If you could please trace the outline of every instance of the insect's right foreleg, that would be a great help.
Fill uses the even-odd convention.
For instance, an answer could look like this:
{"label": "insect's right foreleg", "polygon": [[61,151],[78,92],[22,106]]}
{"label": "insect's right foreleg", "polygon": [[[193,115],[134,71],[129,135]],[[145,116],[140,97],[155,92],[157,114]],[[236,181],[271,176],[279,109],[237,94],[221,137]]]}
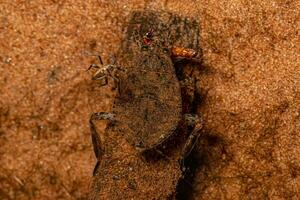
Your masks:
{"label": "insect's right foreleg", "polygon": [[99,66],[95,64],[91,64],[87,70],[85,71],[88,71],[92,69],[93,68],[99,69],[100,67]]}
{"label": "insect's right foreleg", "polygon": [[89,123],[90,127],[91,135],[93,146],[94,152],[97,159],[97,162],[93,172],[93,175],[95,175],[100,164],[101,159],[103,154],[103,149],[101,145],[101,139],[96,130],[96,127],[93,121],[96,120],[113,120],[114,116],[114,114],[105,112],[100,112],[98,113],[93,113],[90,118]]}

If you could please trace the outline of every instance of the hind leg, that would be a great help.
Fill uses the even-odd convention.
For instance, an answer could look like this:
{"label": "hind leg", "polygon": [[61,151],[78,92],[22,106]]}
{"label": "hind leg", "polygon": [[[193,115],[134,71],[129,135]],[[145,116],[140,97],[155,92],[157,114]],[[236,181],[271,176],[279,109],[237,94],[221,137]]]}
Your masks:
{"label": "hind leg", "polygon": [[114,114],[105,112],[101,112],[97,113],[93,113],[90,118],[89,123],[91,132],[91,136],[93,145],[94,152],[97,159],[97,162],[93,172],[93,175],[95,175],[98,168],[100,164],[101,159],[103,154],[103,149],[101,145],[101,140],[96,130],[95,124],[94,124],[93,120],[113,120],[114,118]]}
{"label": "hind leg", "polygon": [[185,165],[184,167],[184,162],[185,158],[189,156],[192,151],[197,143],[198,139],[201,135],[202,132],[201,131],[203,127],[203,122],[202,118],[195,114],[185,114],[184,116],[184,120],[187,127],[193,127],[193,129],[186,142],[181,153],[180,163],[183,170],[184,172]]}
{"label": "hind leg", "polygon": [[92,122],[94,120],[113,120],[115,116],[115,114],[107,112],[100,112],[96,113],[93,113],[90,118],[90,122]]}

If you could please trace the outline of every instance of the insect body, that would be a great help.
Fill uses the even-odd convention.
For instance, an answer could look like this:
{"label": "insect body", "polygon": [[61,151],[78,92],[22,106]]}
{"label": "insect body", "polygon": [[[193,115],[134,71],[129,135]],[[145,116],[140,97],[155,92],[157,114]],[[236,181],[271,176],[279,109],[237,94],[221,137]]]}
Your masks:
{"label": "insect body", "polygon": [[102,81],[100,84],[100,86],[104,86],[108,84],[108,79],[109,77],[113,79],[113,89],[115,89],[119,87],[119,71],[123,71],[125,70],[116,65],[115,60],[113,60],[112,64],[106,65],[104,65],[102,59],[100,55],[98,57],[101,67],[95,64],[91,64],[87,71],[93,69],[91,68],[96,68],[97,70],[94,74],[92,78],[92,80],[97,80]]}
{"label": "insect body", "polygon": [[[102,112],[92,114],[90,121],[94,150],[98,161],[94,171],[93,192],[90,199],[167,199],[174,190],[181,175],[180,166],[177,159],[182,160],[189,154],[199,135],[199,131],[202,127],[201,118],[194,114],[187,113],[183,107],[184,101],[181,82],[178,78],[171,57],[170,50],[173,44],[180,46],[178,39],[183,39],[183,44],[192,48],[198,48],[198,26],[192,21],[180,18],[169,13],[145,12],[134,12],[127,28],[127,35],[121,48],[119,56],[122,66],[126,66],[126,73],[119,74],[119,93],[115,98],[111,112]],[[179,144],[170,151],[172,157],[154,162],[148,162],[143,159],[142,153],[157,149],[168,141],[180,126],[193,129],[185,144]],[[100,138],[96,131],[95,120],[108,120],[109,124]],[[192,27],[188,30],[184,29],[188,26]]]}
{"label": "insect body", "polygon": [[[167,15],[156,15],[151,12],[146,13],[140,12],[135,12],[128,26],[126,41],[122,45],[123,59],[127,61],[127,72],[120,77],[120,94],[115,100],[112,112],[116,115],[115,122],[115,126],[131,145],[142,151],[153,149],[172,136],[181,122],[185,122],[185,117],[182,106],[183,106],[180,81],[179,81],[172,61],[170,56],[193,58],[197,55],[197,51],[190,48],[175,48],[172,46],[181,44],[177,41],[181,32],[184,28],[179,26],[192,26],[194,22],[188,23],[186,21],[181,24],[172,24],[169,26],[179,32],[174,32],[165,28],[165,19],[169,18],[169,22],[173,20],[175,21],[173,16]],[[198,43],[195,31],[192,29],[182,33],[182,38],[187,38],[188,46],[197,47]],[[151,43],[146,43],[148,48],[143,48],[145,44],[145,38],[151,40]],[[187,149],[182,152],[189,152]],[[194,136],[198,133],[193,132]],[[177,52],[176,56],[173,52]],[[199,120],[194,121],[199,123]]]}
{"label": "insect body", "polygon": [[126,133],[124,135],[131,144],[141,151],[153,148],[161,143],[169,137],[173,133],[181,119],[182,112],[181,92],[179,82],[176,76],[172,62],[169,56],[157,49],[149,49],[149,50],[138,53],[132,64],[135,68],[129,69],[127,75],[121,79],[125,81],[120,86],[120,95],[115,101],[113,111],[116,115],[116,120],[120,131]]}

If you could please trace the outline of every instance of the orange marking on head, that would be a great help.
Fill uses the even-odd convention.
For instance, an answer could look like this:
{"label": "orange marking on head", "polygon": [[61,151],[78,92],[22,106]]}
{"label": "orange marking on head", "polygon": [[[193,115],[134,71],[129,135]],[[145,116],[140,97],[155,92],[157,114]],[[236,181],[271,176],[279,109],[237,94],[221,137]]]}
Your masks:
{"label": "orange marking on head", "polygon": [[177,57],[192,58],[194,58],[197,54],[197,52],[195,50],[187,48],[179,47],[173,47],[171,50],[172,56]]}

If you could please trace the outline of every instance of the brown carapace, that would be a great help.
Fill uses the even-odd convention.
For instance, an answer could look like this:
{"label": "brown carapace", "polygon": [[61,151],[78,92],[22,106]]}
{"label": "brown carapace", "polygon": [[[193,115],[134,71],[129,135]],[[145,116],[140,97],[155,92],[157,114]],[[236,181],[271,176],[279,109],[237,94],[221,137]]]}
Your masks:
{"label": "brown carapace", "polygon": [[[94,171],[94,177],[92,186],[91,199],[166,199],[173,195],[178,181],[182,175],[181,166],[178,160],[182,161],[191,151],[199,135],[199,131],[202,127],[201,118],[194,114],[189,113],[184,107],[185,99],[182,94],[182,82],[178,77],[171,58],[170,49],[174,46],[187,46],[193,49],[199,49],[199,26],[196,20],[184,18],[169,13],[153,11],[137,11],[132,14],[127,30],[127,34],[119,52],[118,59],[126,69],[126,73],[121,73],[119,77],[119,92],[114,101],[113,107],[110,113],[104,112],[94,113],[90,120],[90,125],[95,153],[98,161]],[[96,119],[109,121],[108,125],[104,132],[99,135],[96,131]],[[164,159],[155,159],[155,156],[146,157],[147,152],[158,153],[161,148],[163,155],[168,154]],[[170,139],[177,131],[180,139],[175,141]],[[180,55],[187,56],[192,54],[188,52]],[[169,146],[168,141],[172,141]]]}

